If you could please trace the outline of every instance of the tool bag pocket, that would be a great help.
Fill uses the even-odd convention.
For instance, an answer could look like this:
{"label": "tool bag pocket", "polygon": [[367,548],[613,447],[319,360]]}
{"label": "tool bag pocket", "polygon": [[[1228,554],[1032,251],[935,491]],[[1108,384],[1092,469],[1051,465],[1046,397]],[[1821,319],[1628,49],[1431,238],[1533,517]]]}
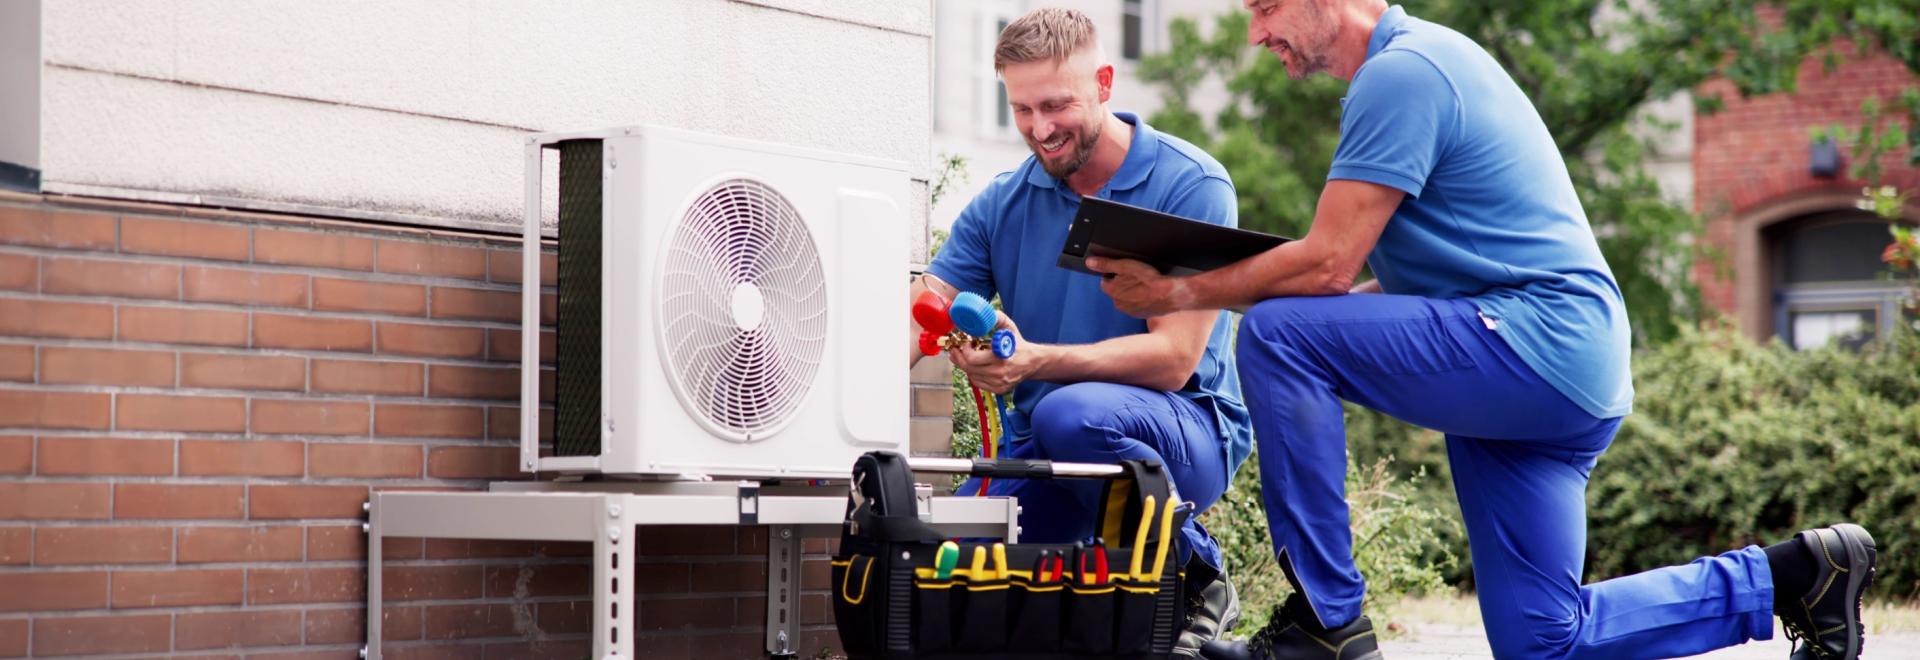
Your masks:
{"label": "tool bag pocket", "polygon": [[[969,658],[1164,658],[1171,652],[1183,600],[1172,547],[1186,511],[1165,505],[1178,497],[1158,463],[1128,462],[1105,494],[1096,528],[1103,544],[999,544],[949,541],[918,519],[905,459],[878,451],[859,460],[838,555],[832,561],[831,588],[835,619],[844,651],[852,659]],[[998,478],[1046,478],[1042,476],[994,474]]]}

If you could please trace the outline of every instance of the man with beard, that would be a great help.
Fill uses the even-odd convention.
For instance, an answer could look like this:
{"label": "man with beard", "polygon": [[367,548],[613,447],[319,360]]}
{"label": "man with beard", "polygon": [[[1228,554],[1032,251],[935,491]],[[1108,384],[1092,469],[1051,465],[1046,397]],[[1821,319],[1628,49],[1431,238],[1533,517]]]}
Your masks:
{"label": "man with beard", "polygon": [[[1235,469],[1251,451],[1250,425],[1228,346],[1230,321],[1221,310],[1183,312],[1143,321],[1120,312],[1100,289],[1100,278],[1054,266],[1082,196],[1099,197],[1228,226],[1237,224],[1236,199],[1228,174],[1212,157],[1183,140],[1156,131],[1135,115],[1107,110],[1115,69],[1104,62],[1091,21],[1075,10],[1039,9],[1010,23],[1000,35],[994,56],[1016,123],[1033,154],[1014,170],[1000,175],[960,213],[949,239],[914,289],[930,288],[951,299],[961,291],[1002,298],[1001,325],[1018,333],[1015,356],[1002,361],[988,351],[958,348],[948,356],[982,389],[1011,396],[1003,457],[1112,464],[1125,459],[1153,459],[1165,464],[1182,500],[1193,503],[1195,517],[1222,495]],[[1088,539],[1093,533],[1102,483],[1086,480],[993,480],[986,494],[1018,497],[1023,541],[1059,543]],[[1191,516],[1176,544],[1193,598],[1177,651],[1188,657],[1238,620],[1238,602],[1224,573],[1217,544]],[[977,480],[962,487],[962,493],[978,492]]]}
{"label": "man with beard", "polygon": [[[1236,350],[1260,446],[1263,494],[1276,556],[1295,592],[1251,643],[1211,643],[1204,651],[1209,658],[1378,658],[1372,625],[1360,611],[1366,587],[1355,566],[1342,480],[1347,468],[1342,399],[1445,433],[1451,472],[1470,542],[1476,590],[1493,653],[1501,658],[1676,657],[1769,637],[1776,613],[1800,644],[1794,658],[1855,658],[1864,642],[1857,609],[1876,562],[1873,538],[1860,526],[1844,524],[1801,532],[1790,540],[1582,586],[1588,474],[1632,407],[1628,326],[1622,295],[1600,252],[1552,136],[1524,93],[1479,44],[1378,0],[1245,0],[1252,13],[1248,40],[1280,57],[1295,80],[1319,71],[1350,81],[1328,180],[1307,236],[1219,270],[1189,277],[1164,277],[1138,261],[1089,262],[1089,267],[1115,275],[1104,286],[1120,308],[1143,318],[1254,304],[1243,320]],[[1378,280],[1351,287],[1364,263]]]}

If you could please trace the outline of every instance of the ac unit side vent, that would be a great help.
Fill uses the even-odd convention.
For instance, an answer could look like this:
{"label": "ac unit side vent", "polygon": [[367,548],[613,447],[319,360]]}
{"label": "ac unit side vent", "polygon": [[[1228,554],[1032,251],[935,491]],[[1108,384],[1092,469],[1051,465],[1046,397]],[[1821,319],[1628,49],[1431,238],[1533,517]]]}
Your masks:
{"label": "ac unit side vent", "polygon": [[554,456],[593,456],[601,453],[601,390],[602,196],[602,142],[598,140],[572,140],[559,143],[559,230],[560,234],[557,321],[557,396]]}

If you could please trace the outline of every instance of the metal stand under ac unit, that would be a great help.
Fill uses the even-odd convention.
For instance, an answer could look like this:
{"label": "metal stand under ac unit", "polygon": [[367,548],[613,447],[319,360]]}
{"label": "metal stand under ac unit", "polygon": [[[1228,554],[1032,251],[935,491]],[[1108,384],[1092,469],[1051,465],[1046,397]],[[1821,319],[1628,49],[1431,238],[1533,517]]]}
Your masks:
{"label": "metal stand under ac unit", "polygon": [[[598,482],[496,482],[485,492],[375,492],[368,506],[367,643],[360,655],[373,660],[381,658],[383,590],[383,540],[388,537],[592,542],[591,571],[593,604],[592,655],[599,660],[635,658],[635,636],[640,627],[636,598],[639,536],[648,525],[769,525],[766,648],[770,656],[794,652],[799,645],[799,561],[802,537],[837,537],[846,514],[846,486],[763,486],[755,482]],[[934,497],[923,484],[917,498],[920,518],[953,536],[1005,537],[1010,543],[1018,540],[1017,505],[1011,497]]]}

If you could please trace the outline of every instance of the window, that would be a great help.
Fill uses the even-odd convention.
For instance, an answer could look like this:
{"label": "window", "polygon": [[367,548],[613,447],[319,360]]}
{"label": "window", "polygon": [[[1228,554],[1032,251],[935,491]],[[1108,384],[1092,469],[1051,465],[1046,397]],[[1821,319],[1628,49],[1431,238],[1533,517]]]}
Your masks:
{"label": "window", "polygon": [[1772,252],[1776,335],[1794,349],[1814,349],[1836,342],[1847,348],[1859,348],[1887,331],[1900,319],[1899,304],[1904,285],[1886,278],[1889,272],[1879,256],[1891,239],[1886,222],[1866,212],[1847,210],[1814,214],[1778,224],[1765,233]]}
{"label": "window", "polygon": [[[994,81],[996,92],[996,127],[1004,131],[1012,127],[1012,121],[1010,103],[1004,82],[996,76]],[[1009,21],[1002,19],[997,22],[997,27],[994,33],[997,41],[997,35],[1005,31]]]}
{"label": "window", "polygon": [[1140,58],[1143,49],[1144,25],[1144,0],[1122,0],[1122,18],[1121,43],[1122,57],[1129,61],[1136,61]]}
{"label": "window", "polygon": [[1000,141],[1018,138],[1006,90],[993,66],[994,53],[1000,34],[1013,19],[1014,13],[1011,4],[1004,2],[995,2],[976,7],[973,14],[974,58],[970,65],[973,72],[971,102],[973,106],[972,123],[977,138]]}

